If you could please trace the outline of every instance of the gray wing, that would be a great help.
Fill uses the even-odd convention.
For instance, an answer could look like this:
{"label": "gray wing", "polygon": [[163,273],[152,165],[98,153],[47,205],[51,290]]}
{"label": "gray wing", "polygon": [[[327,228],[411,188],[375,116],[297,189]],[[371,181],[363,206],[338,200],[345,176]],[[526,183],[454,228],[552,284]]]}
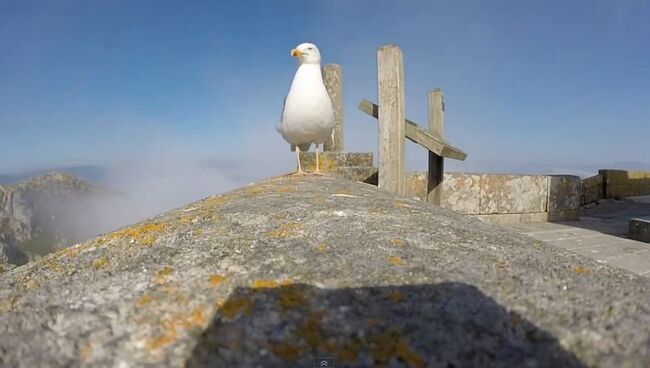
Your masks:
{"label": "gray wing", "polygon": [[[286,95],[283,101],[282,109],[281,114],[280,124],[276,125],[276,131],[281,132],[280,128],[281,126],[282,116],[283,118],[286,102],[287,97]],[[292,150],[293,152],[293,149]]]}

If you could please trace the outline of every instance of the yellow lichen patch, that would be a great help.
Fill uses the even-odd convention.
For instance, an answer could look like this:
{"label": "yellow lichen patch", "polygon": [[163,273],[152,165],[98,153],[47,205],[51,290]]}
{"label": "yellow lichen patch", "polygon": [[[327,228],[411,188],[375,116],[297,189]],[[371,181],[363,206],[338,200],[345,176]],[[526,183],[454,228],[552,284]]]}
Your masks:
{"label": "yellow lichen patch", "polygon": [[32,290],[39,287],[42,284],[36,280],[32,278],[30,278],[24,283],[26,291],[27,290]]}
{"label": "yellow lichen patch", "polygon": [[156,350],[168,345],[172,344],[176,340],[177,336],[175,329],[171,329],[159,335],[148,342],[147,345],[148,349]]}
{"label": "yellow lichen patch", "polygon": [[0,313],[4,314],[5,313],[15,310],[17,305],[18,305],[18,299],[14,296],[10,296],[9,298],[2,300],[0,300]]}
{"label": "yellow lichen patch", "polygon": [[212,208],[217,207],[228,201],[228,197],[224,195],[219,195],[221,196],[217,196],[206,199],[203,203],[203,206]]}
{"label": "yellow lichen patch", "polygon": [[279,287],[286,286],[293,284],[293,281],[290,279],[279,280],[275,280],[257,279],[252,283],[251,287],[255,289],[275,288]]}
{"label": "yellow lichen patch", "polygon": [[67,256],[65,257],[71,258],[77,256],[81,251],[81,247],[79,246],[70,246],[72,247],[68,247],[61,250],[62,256]]}
{"label": "yellow lichen patch", "polygon": [[277,356],[285,360],[292,362],[296,361],[300,353],[301,349],[293,344],[287,343],[271,343],[271,351]]}
{"label": "yellow lichen patch", "polygon": [[424,359],[416,352],[412,350],[410,346],[396,332],[392,332],[388,333],[384,333],[374,336],[372,348],[372,355],[375,361],[379,363],[387,363],[391,357],[396,357],[407,363],[412,367],[423,367],[425,363]]}
{"label": "yellow lichen patch", "polygon": [[160,277],[164,277],[169,275],[173,273],[175,271],[173,268],[166,266],[165,266],[156,273],[156,276]]}
{"label": "yellow lichen patch", "polygon": [[181,215],[179,219],[179,222],[184,225],[186,225],[192,223],[193,219],[193,217],[188,215]]}
{"label": "yellow lichen patch", "polygon": [[252,302],[249,298],[243,297],[238,297],[229,299],[222,303],[218,304],[219,312],[220,314],[230,320],[234,319],[242,312],[247,315],[250,315],[252,311]]}
{"label": "yellow lichen patch", "polygon": [[296,234],[301,225],[296,222],[289,222],[279,226],[278,229],[266,232],[265,235],[266,236],[274,238],[286,238],[292,236]]}
{"label": "yellow lichen patch", "polygon": [[403,265],[404,263],[404,262],[400,257],[396,256],[388,256],[388,262],[394,265],[398,265],[396,266]]}
{"label": "yellow lichen patch", "polygon": [[136,301],[136,305],[141,307],[150,303],[154,300],[150,295],[146,294],[142,296]]}
{"label": "yellow lichen patch", "polygon": [[201,228],[193,230],[193,235],[196,236],[202,236],[203,234],[203,229],[199,229]]}
{"label": "yellow lichen patch", "polygon": [[320,253],[321,251],[321,253],[326,251],[327,249],[327,248],[326,244],[319,244],[316,248]]}
{"label": "yellow lichen patch", "polygon": [[402,239],[396,238],[394,239],[392,239],[391,242],[394,246],[400,246],[404,244],[404,241]]}
{"label": "yellow lichen patch", "polygon": [[581,266],[577,266],[572,270],[577,274],[590,274],[591,272],[588,268]]}
{"label": "yellow lichen patch", "polygon": [[209,281],[211,287],[216,287],[223,283],[227,278],[226,276],[218,275],[215,274],[210,276]]}
{"label": "yellow lichen patch", "polygon": [[108,263],[108,258],[104,256],[94,259],[92,262],[92,267],[95,269],[100,269],[106,267]]}
{"label": "yellow lichen patch", "polygon": [[120,230],[106,235],[107,240],[118,239],[129,239],[140,245],[150,246],[154,244],[158,237],[160,232],[161,232],[165,229],[167,225],[162,223],[146,223]]}
{"label": "yellow lichen patch", "polygon": [[394,203],[393,203],[395,208],[401,208],[408,207],[408,205],[402,202],[398,201],[394,201]]}
{"label": "yellow lichen patch", "polygon": [[422,356],[413,350],[403,339],[399,339],[395,349],[395,355],[402,360],[408,363],[412,367],[425,367],[425,361]]}
{"label": "yellow lichen patch", "polygon": [[395,290],[391,290],[388,294],[388,299],[393,302],[399,302],[403,300],[404,299],[402,294],[399,291]]}
{"label": "yellow lichen patch", "polygon": [[161,283],[165,281],[166,281],[167,277],[173,273],[175,272],[175,270],[168,266],[164,267],[158,271],[156,273],[154,277],[154,281]]}
{"label": "yellow lichen patch", "polygon": [[306,303],[306,299],[300,289],[294,285],[290,285],[285,288],[281,289],[279,297],[277,302],[279,307],[284,310],[293,309],[305,304]]}

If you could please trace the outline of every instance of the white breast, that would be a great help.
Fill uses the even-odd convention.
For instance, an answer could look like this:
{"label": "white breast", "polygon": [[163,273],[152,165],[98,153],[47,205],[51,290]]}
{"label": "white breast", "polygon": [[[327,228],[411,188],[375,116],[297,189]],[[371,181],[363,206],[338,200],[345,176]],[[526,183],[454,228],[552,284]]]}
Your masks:
{"label": "white breast", "polygon": [[294,145],[309,143],[322,144],[331,134],[334,124],[334,116],[331,101],[323,82],[320,66],[316,64],[303,64],[298,69],[295,75],[290,89],[285,101],[281,123],[278,130],[286,141]]}

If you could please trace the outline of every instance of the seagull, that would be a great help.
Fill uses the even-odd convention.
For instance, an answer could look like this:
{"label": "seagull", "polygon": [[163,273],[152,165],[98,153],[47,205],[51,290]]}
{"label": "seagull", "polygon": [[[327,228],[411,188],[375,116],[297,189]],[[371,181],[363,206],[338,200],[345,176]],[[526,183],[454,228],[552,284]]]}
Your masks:
{"label": "seagull", "polygon": [[295,74],[289,91],[285,99],[280,123],[276,129],[282,136],[284,140],[291,144],[292,148],[296,152],[297,164],[297,171],[295,175],[304,175],[300,163],[300,151],[308,151],[313,142],[316,146],[316,169],[315,174],[320,174],[318,145],[323,143],[330,136],[335,125],[333,108],[330,98],[323,81],[320,64],[321,58],[318,48],[313,43],[303,43],[291,50],[291,56],[298,58],[298,68]]}

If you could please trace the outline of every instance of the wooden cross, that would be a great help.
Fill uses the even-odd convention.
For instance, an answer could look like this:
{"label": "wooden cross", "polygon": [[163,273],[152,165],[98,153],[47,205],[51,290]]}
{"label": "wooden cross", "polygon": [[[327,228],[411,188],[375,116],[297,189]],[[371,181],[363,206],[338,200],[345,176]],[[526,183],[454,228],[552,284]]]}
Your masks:
{"label": "wooden cross", "polygon": [[404,139],[406,138],[422,146],[428,150],[429,157],[428,172],[428,202],[439,205],[442,197],[442,183],[444,175],[444,157],[460,160],[466,160],[467,154],[443,140],[444,112],[443,92],[438,89],[428,92],[428,104],[429,112],[428,116],[429,130],[421,129],[418,124],[405,118],[403,55],[399,47],[395,45],[387,45],[379,48],[377,57],[378,71],[378,92],[379,106],[367,100],[362,100],[359,105],[360,110],[378,119],[379,127],[379,186],[393,193],[405,195],[405,174]]}

